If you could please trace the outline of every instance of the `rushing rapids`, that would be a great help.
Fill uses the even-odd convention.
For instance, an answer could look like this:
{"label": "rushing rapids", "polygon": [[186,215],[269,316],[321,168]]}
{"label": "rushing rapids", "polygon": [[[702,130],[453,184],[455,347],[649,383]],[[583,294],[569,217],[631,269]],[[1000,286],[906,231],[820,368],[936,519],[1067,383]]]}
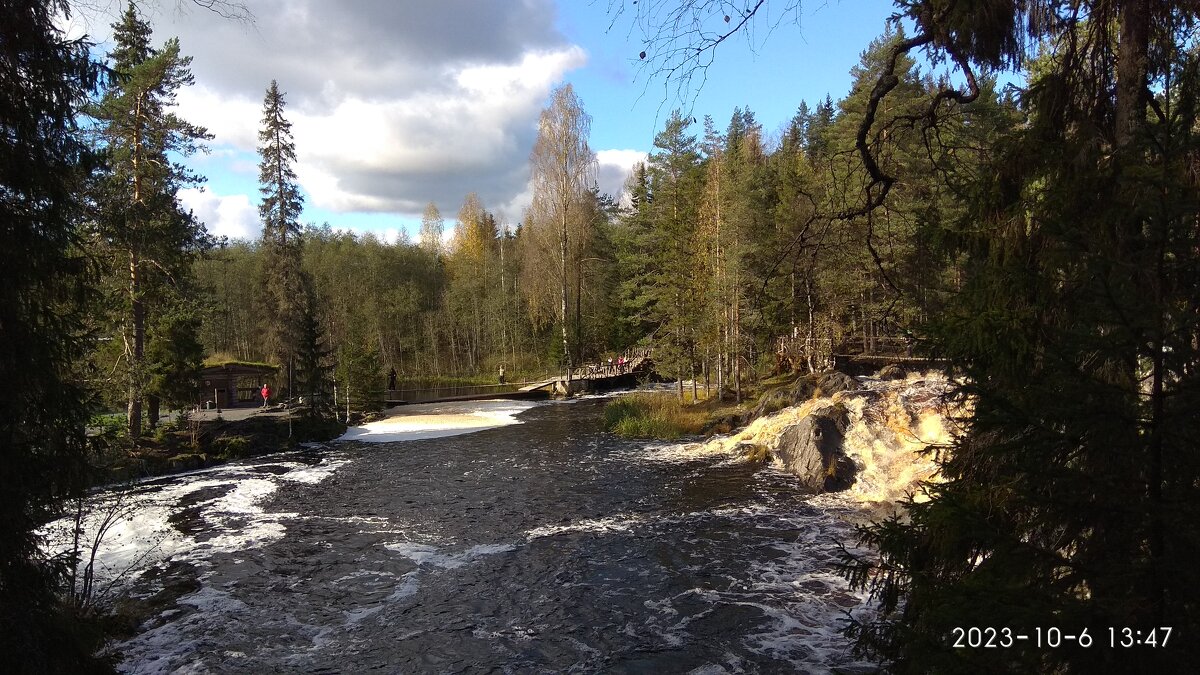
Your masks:
{"label": "rushing rapids", "polygon": [[952,420],[960,414],[946,400],[951,386],[943,374],[931,372],[892,380],[861,378],[861,389],[839,392],[827,397],[816,397],[802,404],[756,420],[735,434],[699,445],[698,452],[723,454],[732,452],[748,443],[765,447],[770,452],[776,468],[784,468],[778,458],[788,430],[807,418],[839,406],[848,421],[839,447],[856,467],[855,478],[845,495],[855,502],[870,505],[890,505],[911,494],[920,499],[919,483],[935,479],[936,467],[931,454],[921,452],[931,446],[946,446],[952,441]]}
{"label": "rushing rapids", "polygon": [[[601,400],[567,403],[499,404],[407,411],[369,429],[353,430],[341,443],[149,481],[96,495],[90,515],[91,529],[107,513],[118,514],[97,551],[99,585],[141,613],[136,633],[118,645],[122,669],[131,672],[356,672],[375,668],[393,672],[724,672],[867,670],[838,632],[847,617],[868,611],[863,595],[850,591],[835,570],[840,541],[852,545],[854,500],[814,498],[787,471],[748,462],[734,449],[738,440],[764,441],[820,400],[761,419],[736,436],[707,443],[650,444],[619,439],[600,429]],[[911,380],[867,383],[867,391],[837,395],[852,413],[845,444],[862,465],[852,496],[863,501],[891,498],[927,468],[910,454],[919,444],[945,437],[934,395],[944,383]],[[69,523],[58,523],[60,541]]]}

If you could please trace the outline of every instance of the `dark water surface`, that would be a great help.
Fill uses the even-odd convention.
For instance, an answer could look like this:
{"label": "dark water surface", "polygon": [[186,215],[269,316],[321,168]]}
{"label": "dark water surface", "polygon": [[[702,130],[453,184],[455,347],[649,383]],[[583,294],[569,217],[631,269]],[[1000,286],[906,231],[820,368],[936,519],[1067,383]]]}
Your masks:
{"label": "dark water surface", "polygon": [[[601,400],[535,406],[520,416],[521,424],[433,440],[370,444],[351,443],[155,481],[138,488],[134,497],[156,505],[121,533],[128,546],[112,553],[108,561],[154,568],[134,584],[134,594],[147,597],[166,585],[185,590],[175,605],[146,623],[138,636],[122,646],[123,669],[134,672],[341,672],[458,673],[597,672],[636,673],[815,672],[858,667],[837,630],[846,614],[862,603],[833,572],[837,539],[850,539],[849,528],[826,510],[809,504],[791,476],[711,455],[615,438],[600,429]],[[158,543],[149,558],[141,558],[148,538]]]}

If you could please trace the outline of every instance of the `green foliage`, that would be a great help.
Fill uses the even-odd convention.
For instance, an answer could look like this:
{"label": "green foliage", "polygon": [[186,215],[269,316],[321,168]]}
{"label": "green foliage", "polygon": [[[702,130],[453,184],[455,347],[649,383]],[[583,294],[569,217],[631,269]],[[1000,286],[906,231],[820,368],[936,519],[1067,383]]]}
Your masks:
{"label": "green foliage", "polygon": [[124,380],[130,437],[136,439],[141,433],[143,398],[148,394],[152,375],[145,351],[156,310],[187,287],[193,261],[212,244],[202,226],[178,203],[178,190],[202,181],[173,158],[194,154],[209,137],[206,131],[179,118],[172,110],[180,89],[191,84],[190,58],[181,55],[178,39],[168,39],[159,50],[150,46],[151,29],[131,3],[114,27],[114,47],[109,57],[115,77],[101,98],[87,109],[94,121],[98,146],[107,159],[106,171],[90,185],[97,211],[92,243],[108,263],[105,291],[110,294],[108,330],[119,335],[128,352],[114,366]]}
{"label": "green foliage", "polygon": [[58,2],[4,2],[0,34],[0,158],[0,344],[0,378],[6,390],[0,398],[0,600],[0,648],[9,671],[18,673],[95,672],[104,668],[93,655],[104,641],[94,622],[81,621],[74,608],[62,599],[71,560],[45,558],[38,529],[59,511],[64,499],[80,495],[85,484],[88,442],[85,436],[90,394],[81,384],[93,374],[80,367],[91,336],[84,334],[96,277],[94,261],[87,256],[78,227],[84,216],[80,196],[94,159],[82,142],[75,120],[78,109],[96,88],[99,72],[83,41],[68,41],[57,27]]}
{"label": "green foliage", "polygon": [[310,421],[316,421],[332,417],[334,404],[332,395],[333,387],[331,372],[332,350],[328,348],[319,317],[318,301],[310,281],[305,286],[307,299],[301,319],[299,349],[296,359],[296,385],[297,393],[304,398],[304,417]]}
{"label": "green foliage", "polygon": [[146,393],[158,397],[171,408],[182,409],[195,403],[197,393],[200,388],[200,372],[203,362],[204,350],[198,339],[200,318],[186,306],[177,306],[159,314],[155,321],[146,355],[150,377]]}
{"label": "green foliage", "polygon": [[[1020,643],[1006,650],[955,650],[947,638],[955,626],[1009,626],[1021,633],[1052,625],[1071,635],[1086,627],[1104,645],[1109,626],[1190,626],[1199,623],[1200,583],[1194,562],[1200,551],[1200,410],[1196,378],[1200,368],[1200,322],[1194,310],[1200,280],[1195,213],[1200,194],[1192,167],[1200,154],[1195,97],[1200,67],[1190,27],[1193,12],[1155,3],[1084,3],[1087,21],[1078,19],[1079,6],[1048,6],[1056,19],[1033,22],[1033,29],[1055,31],[1048,43],[1072,46],[1039,63],[1022,98],[1022,116],[996,134],[987,127],[1006,118],[990,109],[959,108],[969,126],[946,129],[989,150],[980,166],[943,164],[949,183],[965,191],[961,212],[939,224],[951,231],[943,240],[948,253],[962,261],[961,276],[924,327],[932,342],[967,377],[960,391],[974,408],[953,448],[941,461],[942,482],[929,487],[930,501],[908,504],[908,518],[883,521],[862,531],[879,556],[849,565],[851,580],[871,590],[883,609],[879,619],[851,627],[860,647],[885,658],[894,672],[1182,672],[1195,664],[1196,642],[1173,643],[1176,649],[1048,649]],[[983,66],[1012,56],[1019,45],[1042,34],[1026,34],[1024,24],[991,24],[1001,14],[952,14],[934,21],[917,2],[911,13],[944,51]],[[1164,29],[1152,37],[1133,28],[1142,20]]]}
{"label": "green foliage", "polygon": [[350,337],[338,348],[336,374],[339,398],[338,409],[348,414],[379,411],[383,408],[386,383],[382,361],[377,347],[372,343],[366,341],[361,332],[355,332],[353,328]]}
{"label": "green foliage", "polygon": [[263,223],[261,246],[261,292],[259,305],[264,313],[264,350],[285,368],[287,396],[294,396],[295,359],[301,347],[303,319],[306,299],[304,274],[302,267],[302,240],[299,219],[303,203],[293,166],[296,158],[290,123],[284,116],[285,98],[273,79],[265,95],[259,139],[261,203],[258,210]]}
{"label": "green foliage", "polygon": [[639,393],[623,396],[608,403],[604,411],[604,425],[606,429],[626,438],[649,438],[672,440],[684,435],[699,434],[709,421],[704,413],[687,409],[675,396],[664,393]]}
{"label": "green foliage", "polygon": [[223,435],[213,441],[213,448],[217,451],[218,455],[221,459],[234,459],[243,458],[249,456],[251,439],[249,437],[237,435]]}

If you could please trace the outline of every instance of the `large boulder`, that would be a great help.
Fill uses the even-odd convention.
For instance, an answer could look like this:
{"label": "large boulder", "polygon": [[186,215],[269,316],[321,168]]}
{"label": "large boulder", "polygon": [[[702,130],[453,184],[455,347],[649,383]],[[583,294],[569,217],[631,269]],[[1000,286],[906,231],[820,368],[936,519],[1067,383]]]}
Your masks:
{"label": "large boulder", "polygon": [[856,391],[862,389],[862,385],[852,377],[839,371],[827,371],[820,373],[811,374],[800,378],[793,387],[792,396],[793,402],[798,404],[817,396],[827,397],[839,392],[848,391]]}
{"label": "large boulder", "polygon": [[778,437],[775,455],[786,469],[798,476],[803,484],[815,492],[827,492],[847,489],[855,481],[856,465],[844,452],[845,433],[849,423],[849,416],[846,408],[839,404],[832,404],[818,408],[784,430]]}

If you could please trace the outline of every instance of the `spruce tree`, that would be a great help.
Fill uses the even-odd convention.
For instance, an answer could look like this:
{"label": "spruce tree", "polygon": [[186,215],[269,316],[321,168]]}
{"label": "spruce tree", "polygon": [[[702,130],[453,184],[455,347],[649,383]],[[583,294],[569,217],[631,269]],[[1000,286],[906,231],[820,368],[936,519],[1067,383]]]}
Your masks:
{"label": "spruce tree", "polygon": [[262,304],[264,308],[265,352],[285,368],[287,396],[293,395],[295,359],[300,347],[300,331],[304,308],[301,231],[299,222],[303,201],[293,166],[296,161],[295,147],[291,131],[291,124],[284,115],[286,100],[273,79],[265,94],[258,150],[260,157],[259,181],[262,198],[259,209],[262,226]]}
{"label": "spruce tree", "polygon": [[650,292],[653,269],[652,252],[653,225],[651,212],[652,198],[648,171],[645,162],[638,162],[625,184],[631,202],[621,213],[613,232],[618,282],[616,286],[617,319],[614,325],[614,346],[620,348],[630,347],[653,332],[653,318],[650,313]]}
{"label": "spruce tree", "polygon": [[82,220],[81,187],[94,161],[75,124],[79,109],[96,88],[99,69],[89,56],[87,42],[67,40],[57,28],[56,14],[67,10],[65,3],[23,0],[0,1],[0,82],[0,178],[0,356],[0,378],[6,389],[0,400],[0,596],[0,650],[10,673],[88,672],[97,668],[92,655],[101,643],[99,634],[90,635],[68,615],[61,596],[72,560],[45,558],[38,529],[57,513],[63,499],[79,494],[84,486],[88,394],[76,365],[84,355],[88,337],[81,333],[96,276],[95,263],[85,255],[78,227]]}
{"label": "spruce tree", "polygon": [[692,121],[675,110],[654,140],[655,151],[649,158],[647,173],[653,198],[649,212],[652,225],[648,242],[652,250],[647,293],[647,315],[654,324],[655,363],[679,380],[679,397],[683,397],[682,382],[694,369],[697,339],[701,331],[702,302],[707,294],[694,262],[699,254],[699,237],[695,227],[700,185],[700,159],[695,137],[687,132]]}
{"label": "spruce tree", "polygon": [[311,277],[304,275],[305,302],[299,328],[299,349],[296,360],[296,393],[304,398],[304,415],[310,422],[328,419],[333,413],[331,361],[331,353],[322,326],[320,309],[316,292]]}
{"label": "spruce tree", "polygon": [[[886,658],[895,672],[1185,672],[1194,667],[1200,647],[1190,634],[1200,622],[1200,434],[1200,322],[1195,299],[1200,296],[1200,242],[1195,215],[1200,193],[1195,177],[1200,61],[1191,32],[1198,16],[1190,4],[1123,2],[1040,3],[1036,12],[1019,3],[991,2],[991,12],[931,11],[931,2],[914,2],[909,11],[921,41],[970,70],[1025,65],[1031,78],[1021,97],[1023,117],[991,143],[984,167],[958,178],[971,189],[961,215],[942,237],[964,261],[963,279],[926,327],[931,343],[965,375],[960,393],[972,403],[961,434],[941,457],[942,481],[927,487],[928,500],[908,504],[908,518],[891,518],[864,531],[879,556],[850,566],[853,579],[871,589],[883,608],[879,618],[853,626],[859,646]],[[1011,641],[1001,649],[954,649],[955,627],[1006,627],[1031,638]],[[1044,637],[1051,628],[1077,637],[1060,648],[1047,648]],[[1037,63],[1027,64],[1024,45],[1034,43],[1045,47]],[[968,103],[978,92],[949,92],[940,101]],[[1077,638],[1087,630],[1090,649]]]}

